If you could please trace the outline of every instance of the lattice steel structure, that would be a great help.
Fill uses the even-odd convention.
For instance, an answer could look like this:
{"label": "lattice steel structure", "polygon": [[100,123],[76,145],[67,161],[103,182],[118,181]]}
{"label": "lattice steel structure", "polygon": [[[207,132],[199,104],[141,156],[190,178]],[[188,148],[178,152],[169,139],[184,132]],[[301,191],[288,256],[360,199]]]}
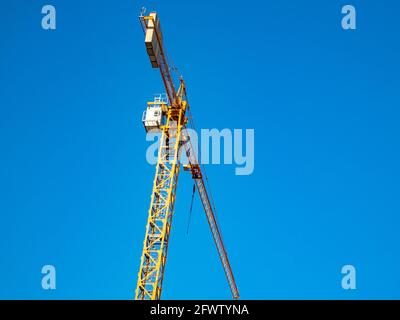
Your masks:
{"label": "lattice steel structure", "polygon": [[161,128],[162,132],[158,154],[158,158],[149,212],[138,280],[136,292],[136,299],[147,299],[156,300],[160,299],[165,265],[166,263],[170,232],[173,215],[176,196],[176,191],[180,167],[179,161],[180,157],[182,143],[181,134],[187,119],[185,116],[186,106],[186,102],[181,100],[176,105],[178,107],[162,105],[167,108],[166,115],[166,124]]}
{"label": "lattice steel structure", "polygon": [[147,224],[135,296],[139,300],[157,300],[161,298],[162,288],[172,221],[176,196],[176,191],[180,168],[180,159],[183,148],[185,150],[189,163],[184,169],[190,171],[195,182],[207,219],[233,298],[238,300],[239,294],[215,215],[215,207],[210,190],[207,190],[207,179],[204,169],[198,161],[186,127],[188,122],[194,127],[186,92],[184,80],[180,77],[180,87],[176,90],[172,79],[171,70],[166,57],[159,20],[156,13],[152,12],[149,16],[139,16],[145,36],[146,48],[153,68],[159,68],[168,98],[168,103],[161,101],[149,102],[147,112],[143,119],[146,130],[151,130],[155,128],[161,131],[161,136],[155,175]]}

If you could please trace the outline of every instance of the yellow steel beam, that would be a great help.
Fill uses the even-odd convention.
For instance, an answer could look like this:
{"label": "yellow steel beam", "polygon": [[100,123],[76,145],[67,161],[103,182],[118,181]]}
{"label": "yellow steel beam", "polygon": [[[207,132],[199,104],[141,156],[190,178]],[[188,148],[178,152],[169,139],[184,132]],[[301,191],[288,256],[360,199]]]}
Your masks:
{"label": "yellow steel beam", "polygon": [[135,299],[140,300],[157,300],[161,298],[162,287],[171,227],[176,196],[176,190],[178,179],[180,166],[179,161],[181,150],[180,136],[183,128],[187,121],[185,116],[186,106],[186,102],[182,101],[177,107],[173,106],[168,107],[166,123],[162,128],[162,134],[158,154],[158,161],[157,163],[146,230],[136,291],[135,295]]}

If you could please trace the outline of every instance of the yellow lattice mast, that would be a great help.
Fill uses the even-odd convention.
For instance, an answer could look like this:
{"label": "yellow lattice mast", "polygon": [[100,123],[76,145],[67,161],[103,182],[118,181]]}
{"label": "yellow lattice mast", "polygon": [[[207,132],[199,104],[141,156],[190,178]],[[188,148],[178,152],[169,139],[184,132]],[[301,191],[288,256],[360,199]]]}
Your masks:
{"label": "yellow lattice mast", "polygon": [[140,300],[157,300],[161,298],[162,287],[171,227],[176,196],[176,190],[179,176],[181,152],[183,147],[190,163],[185,168],[191,172],[201,199],[206,215],[232,294],[233,298],[238,299],[239,295],[215,216],[215,208],[211,195],[207,190],[203,175],[204,174],[193,150],[186,128],[188,120],[186,113],[190,112],[186,94],[185,83],[181,77],[179,89],[175,90],[169,66],[166,57],[159,20],[156,13],[152,12],[149,16],[140,15],[140,19],[145,36],[146,48],[153,68],[159,68],[167,94],[167,99],[158,96],[153,102],[148,102],[148,106],[143,118],[143,122],[147,131],[161,131],[161,136],[155,175],[147,224],[135,297]]}

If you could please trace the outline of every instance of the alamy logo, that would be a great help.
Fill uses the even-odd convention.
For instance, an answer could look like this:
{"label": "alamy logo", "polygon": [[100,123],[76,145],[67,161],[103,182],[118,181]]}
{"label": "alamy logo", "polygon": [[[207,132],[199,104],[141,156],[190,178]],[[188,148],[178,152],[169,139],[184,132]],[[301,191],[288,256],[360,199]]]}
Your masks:
{"label": "alamy logo", "polygon": [[344,5],[341,12],[345,15],[342,19],[342,28],[345,30],[355,30],[356,28],[356,10],[354,6],[350,5]]}
{"label": "alamy logo", "polygon": [[342,267],[341,273],[345,275],[343,276],[341,284],[343,289],[346,290],[352,290],[356,289],[356,270],[354,266],[352,265],[346,265]]}
{"label": "alamy logo", "polygon": [[[236,175],[251,175],[254,170],[254,129],[248,129],[244,130],[240,129],[224,129],[220,130],[216,129],[200,129],[200,136],[194,129],[184,129],[185,133],[181,138],[182,144],[181,149],[187,142],[185,137],[189,137],[192,151],[200,164],[219,164],[236,165],[235,172]],[[154,142],[147,148],[146,157],[147,162],[153,165],[157,163],[158,156],[159,144],[161,137],[161,133],[149,131],[146,136],[146,141]],[[189,163],[187,154],[183,151],[180,162],[184,165]],[[171,152],[174,150],[171,147]]]}
{"label": "alamy logo", "polygon": [[44,265],[42,268],[41,273],[44,275],[41,282],[42,288],[45,290],[55,290],[56,288],[56,270],[54,266],[52,265]]}
{"label": "alamy logo", "polygon": [[56,28],[56,10],[54,6],[50,5],[45,5],[44,7],[43,5],[41,12],[46,15],[44,16],[43,17],[41,23],[43,29],[46,30],[55,30]]}

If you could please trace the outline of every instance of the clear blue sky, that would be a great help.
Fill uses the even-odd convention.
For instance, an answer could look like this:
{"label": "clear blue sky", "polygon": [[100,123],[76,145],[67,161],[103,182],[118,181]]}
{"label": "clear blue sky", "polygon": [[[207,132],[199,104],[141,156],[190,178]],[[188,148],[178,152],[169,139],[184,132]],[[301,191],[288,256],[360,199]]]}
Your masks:
{"label": "clear blue sky", "polygon": [[[225,241],[242,299],[325,299],[400,298],[400,218],[399,119],[400,29],[398,1],[349,1],[357,10],[357,31],[341,30],[341,9],[348,1],[239,1],[65,1],[2,0],[0,6],[0,151],[0,298],[67,299],[131,299],[134,295],[154,172],[145,159],[147,143],[140,118],[146,102],[164,89],[159,74],[150,67],[137,17],[142,6],[159,11],[167,48],[186,80],[197,128],[255,128],[255,170],[252,176],[235,176],[233,166],[207,165]],[[187,173],[182,172],[179,188],[163,291],[164,299],[195,298],[226,299],[230,294],[198,197],[195,203],[189,236],[186,231],[192,183]],[[45,32],[41,27],[41,7],[51,3],[57,8],[57,30]],[[57,290],[44,292],[41,287],[41,266],[53,264],[57,271]],[[357,290],[341,290],[341,266],[351,264],[357,268]]]}

